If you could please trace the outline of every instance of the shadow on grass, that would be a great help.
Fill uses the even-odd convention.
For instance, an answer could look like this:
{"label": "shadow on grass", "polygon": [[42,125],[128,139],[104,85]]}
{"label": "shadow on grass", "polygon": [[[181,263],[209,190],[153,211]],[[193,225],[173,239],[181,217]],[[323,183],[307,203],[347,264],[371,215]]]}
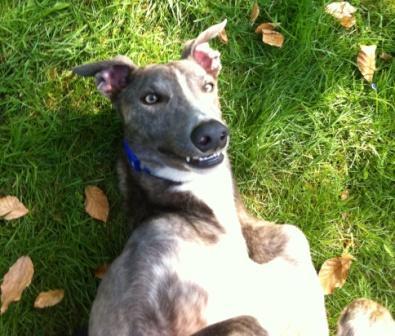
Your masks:
{"label": "shadow on grass", "polygon": [[[49,108],[44,102],[40,110],[19,104],[21,109],[17,114],[6,110],[3,116],[5,121],[0,126],[0,146],[3,150],[0,155],[1,174],[0,178],[1,194],[17,195],[31,211],[26,217],[12,222],[0,222],[0,245],[3,251],[0,261],[0,274],[4,274],[12,263],[22,255],[30,255],[36,268],[32,284],[24,293],[21,302],[12,304],[0,322],[0,332],[5,335],[28,335],[33,329],[35,335],[59,335],[68,334],[67,330],[86,323],[89,311],[99,280],[94,278],[94,269],[105,262],[111,262],[121,251],[128,234],[122,210],[115,171],[115,163],[121,138],[121,127],[115,112],[107,105],[100,113],[92,114],[85,98],[71,94],[70,99],[73,103],[65,101]],[[111,207],[109,222],[103,223],[93,220],[84,212],[84,187],[91,184],[100,186],[107,194]],[[65,289],[65,298],[57,307],[36,311],[31,307],[38,292],[56,288]],[[67,96],[70,92],[63,90],[58,96]],[[83,102],[79,109],[75,104],[79,98]],[[43,90],[49,94],[52,90]]]}

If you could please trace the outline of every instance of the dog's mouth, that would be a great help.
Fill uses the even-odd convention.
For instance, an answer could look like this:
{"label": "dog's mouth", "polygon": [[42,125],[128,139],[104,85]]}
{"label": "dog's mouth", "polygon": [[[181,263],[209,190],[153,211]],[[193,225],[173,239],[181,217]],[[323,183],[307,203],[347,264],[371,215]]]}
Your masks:
{"label": "dog's mouth", "polygon": [[199,156],[183,156],[175,154],[174,152],[163,148],[159,148],[160,152],[168,157],[176,160],[179,162],[180,160],[189,166],[193,168],[200,168],[198,169],[210,168],[220,164],[224,160],[224,156],[223,152],[219,151],[209,155],[203,156],[205,155]]}
{"label": "dog's mouth", "polygon": [[207,156],[192,156],[194,157],[186,156],[185,160],[187,164],[193,167],[200,168],[208,168],[213,167],[219,164],[223,161],[224,157],[224,155],[220,152],[216,152],[218,153],[214,153]]}

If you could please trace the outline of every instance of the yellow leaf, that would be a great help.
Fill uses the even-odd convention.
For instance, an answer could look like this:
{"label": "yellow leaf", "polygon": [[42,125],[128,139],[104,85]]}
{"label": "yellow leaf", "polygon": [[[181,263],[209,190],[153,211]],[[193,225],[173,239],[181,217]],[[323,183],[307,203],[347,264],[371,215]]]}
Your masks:
{"label": "yellow leaf", "polygon": [[263,23],[259,25],[258,26],[255,30],[256,33],[262,33],[262,30],[266,29],[267,30],[273,30],[279,25],[277,24],[272,23],[266,22],[268,23]]}
{"label": "yellow leaf", "polygon": [[376,54],[375,56],[377,46],[375,45],[361,45],[360,47],[360,51],[357,57],[357,64],[360,71],[362,75],[368,82],[372,82],[374,73],[376,69]]}
{"label": "yellow leaf", "polygon": [[342,26],[348,29],[355,25],[356,21],[355,17],[353,16],[349,16],[351,17],[346,16],[339,21]]}
{"label": "yellow leaf", "polygon": [[3,283],[1,285],[1,300],[2,304],[0,314],[5,313],[8,307],[11,302],[19,301],[21,297],[23,291],[30,285],[34,272],[34,267],[32,262],[29,256],[22,256],[10,267],[8,271],[5,275],[3,279]]}
{"label": "yellow leaf", "polygon": [[109,264],[107,263],[105,263],[96,268],[94,272],[96,278],[97,277],[99,279],[103,279],[108,270],[109,266]]}
{"label": "yellow leaf", "polygon": [[284,36],[280,33],[274,30],[262,29],[262,41],[267,44],[273,46],[278,47],[282,47],[284,40]]}
{"label": "yellow leaf", "polygon": [[64,290],[60,289],[56,289],[58,290],[52,290],[44,292],[40,292],[36,299],[34,303],[34,307],[37,308],[44,308],[48,307],[53,306],[61,302],[64,297]]}
{"label": "yellow leaf", "polygon": [[11,196],[0,197],[0,219],[11,220],[16,219],[25,215],[29,212],[27,208],[19,201],[17,197]]}
{"label": "yellow leaf", "polygon": [[218,35],[219,40],[223,43],[226,44],[228,43],[228,39],[225,29],[225,27]]}
{"label": "yellow leaf", "polygon": [[349,189],[345,189],[345,190],[341,192],[340,196],[341,200],[345,201],[346,200],[349,198]]}
{"label": "yellow leaf", "polygon": [[108,217],[109,213],[109,205],[108,200],[106,196],[102,190],[96,186],[87,186],[85,189],[85,210],[91,217],[104,222],[107,222]]}
{"label": "yellow leaf", "polygon": [[325,261],[321,267],[318,275],[323,289],[325,294],[332,294],[336,288],[341,288],[344,284],[348,276],[349,271],[353,258],[350,254],[344,254],[343,256],[339,257],[332,258]]}
{"label": "yellow leaf", "polygon": [[254,23],[258,17],[260,12],[260,10],[259,6],[257,2],[255,2],[252,8],[250,15],[250,19],[251,23]]}
{"label": "yellow leaf", "polygon": [[336,18],[340,23],[340,24],[346,28],[350,28],[355,25],[356,22],[354,14],[358,10],[346,1],[341,1],[339,2],[334,2],[327,5],[325,9],[326,12]]}

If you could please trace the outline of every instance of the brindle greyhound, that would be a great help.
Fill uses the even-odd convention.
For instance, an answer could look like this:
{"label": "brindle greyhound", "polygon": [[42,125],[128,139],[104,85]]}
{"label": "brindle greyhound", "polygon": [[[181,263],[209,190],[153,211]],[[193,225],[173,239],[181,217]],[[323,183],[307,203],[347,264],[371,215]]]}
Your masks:
{"label": "brindle greyhound", "polygon": [[120,114],[124,125],[124,154],[118,164],[121,188],[134,226],[134,230],[121,255],[114,261],[99,288],[90,316],[89,336],[117,336],[256,335],[287,335],[324,336],[328,334],[323,294],[312,263],[308,243],[303,233],[293,225],[276,225],[249,217],[239,199],[233,181],[226,149],[228,142],[228,129],[222,119],[218,96],[217,79],[221,66],[218,52],[209,47],[208,42],[225,27],[225,21],[211,27],[186,45],[180,60],[161,65],[155,65],[139,68],[124,56],[92,64],[83,65],[73,70],[81,76],[95,76],[98,90],[110,99]]}

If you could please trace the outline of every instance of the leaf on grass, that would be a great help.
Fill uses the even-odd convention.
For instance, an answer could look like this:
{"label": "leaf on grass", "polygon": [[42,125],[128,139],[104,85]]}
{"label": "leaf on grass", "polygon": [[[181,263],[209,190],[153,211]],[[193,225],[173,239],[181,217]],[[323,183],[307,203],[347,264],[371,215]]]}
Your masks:
{"label": "leaf on grass", "polygon": [[360,71],[362,75],[369,83],[372,82],[374,73],[376,69],[376,50],[377,46],[375,45],[361,45],[360,47],[360,51],[357,57],[357,64]]}
{"label": "leaf on grass", "polygon": [[27,208],[19,201],[17,197],[13,196],[6,196],[0,198],[0,219],[11,220],[16,219],[25,215],[29,212]]}
{"label": "leaf on grass", "polygon": [[281,48],[283,45],[284,41],[284,37],[281,33],[277,32],[278,31],[264,29],[263,31],[262,29],[262,41],[267,44],[273,46]]}
{"label": "leaf on grass", "polygon": [[280,25],[276,23],[274,23],[266,22],[261,24],[256,28],[255,32],[259,34],[260,32],[262,35],[262,40],[265,44],[269,44],[269,45],[278,47],[282,47],[282,46],[284,42],[284,36],[280,33],[274,30]]}
{"label": "leaf on grass", "polygon": [[108,263],[104,263],[96,268],[94,272],[96,278],[101,279],[103,279],[104,275],[107,273],[109,266],[109,264]]}
{"label": "leaf on grass", "polygon": [[256,33],[262,33],[262,30],[266,29],[267,30],[275,30],[275,29],[278,25],[278,24],[266,22],[266,23],[259,24],[255,30]]}
{"label": "leaf on grass", "polygon": [[252,8],[250,15],[250,19],[251,23],[254,23],[258,17],[260,12],[260,10],[259,6],[257,2],[255,2]]}
{"label": "leaf on grass", "polygon": [[262,41],[266,44],[277,47],[282,47],[282,46],[284,42],[284,36],[280,33],[274,30],[278,25],[279,24],[271,23],[262,23],[256,28],[255,32],[259,34],[260,33],[262,33]]}
{"label": "leaf on grass", "polygon": [[64,290],[60,289],[55,289],[57,290],[52,290],[44,292],[40,292],[36,299],[34,303],[34,307],[37,308],[44,308],[53,306],[57,304],[63,300],[64,296]]}
{"label": "leaf on grass", "polygon": [[341,192],[340,197],[341,200],[344,201],[348,199],[349,197],[349,189],[345,189],[345,190]]}
{"label": "leaf on grass", "polygon": [[391,54],[384,52],[382,52],[379,57],[381,57],[379,58],[385,61],[389,61],[392,60],[393,56]]}
{"label": "leaf on grass", "polygon": [[357,8],[356,8],[346,1],[341,1],[339,2],[334,2],[327,5],[325,9],[326,13],[330,14],[338,20],[342,26],[348,29],[355,25],[356,21],[355,17],[354,15],[357,10]]}
{"label": "leaf on grass", "polygon": [[3,281],[1,285],[1,300],[2,304],[0,314],[5,313],[8,307],[11,302],[19,301],[21,297],[23,291],[30,285],[34,272],[34,267],[32,262],[29,256],[22,256],[13,264],[5,275]]}
{"label": "leaf on grass", "polygon": [[223,43],[226,44],[228,43],[228,39],[225,28],[218,34],[218,36],[219,40]]}
{"label": "leaf on grass", "polygon": [[108,200],[106,196],[102,190],[96,186],[87,186],[85,189],[85,210],[91,217],[104,222],[107,222],[108,217],[109,213],[109,205]]}
{"label": "leaf on grass", "polygon": [[344,284],[348,276],[349,271],[353,258],[350,254],[346,253],[344,255],[326,260],[321,267],[318,275],[325,295],[332,294],[336,288],[341,288]]}

